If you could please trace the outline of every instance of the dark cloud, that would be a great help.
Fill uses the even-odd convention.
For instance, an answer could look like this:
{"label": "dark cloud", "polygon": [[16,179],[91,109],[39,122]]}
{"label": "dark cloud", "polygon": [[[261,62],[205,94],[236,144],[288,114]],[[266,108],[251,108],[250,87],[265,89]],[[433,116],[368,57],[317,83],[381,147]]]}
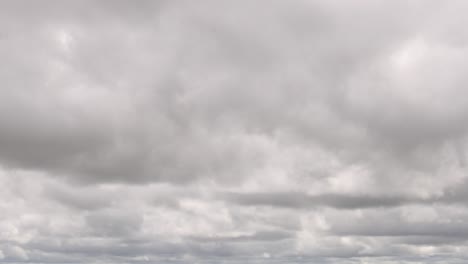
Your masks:
{"label": "dark cloud", "polygon": [[228,201],[242,205],[259,206],[267,206],[291,208],[302,208],[331,207],[341,209],[354,209],[365,208],[388,207],[394,207],[412,203],[419,203],[424,202],[423,200],[416,198],[394,196],[394,197],[359,195],[324,194],[316,195],[309,195],[302,193],[285,192],[281,193],[269,192],[265,193],[233,193],[221,194],[220,196]]}

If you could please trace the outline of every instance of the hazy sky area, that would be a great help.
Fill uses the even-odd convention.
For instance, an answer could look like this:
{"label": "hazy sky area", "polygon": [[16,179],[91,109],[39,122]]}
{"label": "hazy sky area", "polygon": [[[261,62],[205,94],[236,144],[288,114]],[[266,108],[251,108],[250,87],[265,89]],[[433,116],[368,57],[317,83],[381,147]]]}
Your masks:
{"label": "hazy sky area", "polygon": [[421,263],[468,264],[468,17],[468,1],[408,0],[137,0],[73,0],[5,0],[0,2],[0,263],[113,264],[155,263],[168,264],[402,264]]}

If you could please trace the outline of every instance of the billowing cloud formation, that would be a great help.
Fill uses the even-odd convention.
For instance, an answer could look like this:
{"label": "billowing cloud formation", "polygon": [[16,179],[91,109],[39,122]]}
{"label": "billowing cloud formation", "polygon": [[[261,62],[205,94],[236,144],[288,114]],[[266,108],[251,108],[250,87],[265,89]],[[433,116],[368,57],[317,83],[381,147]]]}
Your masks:
{"label": "billowing cloud formation", "polygon": [[468,39],[465,1],[312,1],[296,0],[214,1],[52,1],[4,1],[0,3],[0,81],[0,263],[223,263],[465,263],[468,259],[468,225],[466,159],[468,128],[468,90],[464,88],[467,78]]}

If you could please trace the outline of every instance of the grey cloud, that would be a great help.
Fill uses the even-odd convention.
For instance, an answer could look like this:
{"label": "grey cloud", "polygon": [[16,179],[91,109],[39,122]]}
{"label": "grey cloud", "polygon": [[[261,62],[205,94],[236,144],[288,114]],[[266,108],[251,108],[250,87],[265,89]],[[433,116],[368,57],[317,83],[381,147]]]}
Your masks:
{"label": "grey cloud", "polygon": [[467,238],[462,236],[433,236],[433,237],[424,235],[426,236],[407,236],[400,238],[396,239],[396,243],[401,243],[413,245],[454,245],[464,243],[467,241]]}
{"label": "grey cloud", "polygon": [[339,235],[352,236],[387,237],[408,237],[410,238],[428,236],[428,242],[435,237],[444,237],[447,239],[454,238],[466,238],[468,234],[465,230],[467,224],[465,210],[461,210],[453,207],[452,211],[444,212],[444,206],[440,209],[432,209],[423,211],[431,207],[423,207],[419,206],[408,207],[403,211],[394,210],[382,211],[361,211],[359,215],[348,215],[347,221],[333,217],[328,218],[328,231],[333,234]]}
{"label": "grey cloud", "polygon": [[[53,8],[74,14],[63,22],[48,18],[45,24],[35,23],[36,32],[17,32],[10,28],[12,36],[6,40],[6,45],[21,44],[25,52],[7,53],[13,65],[4,72],[9,77],[8,87],[17,87],[36,96],[21,96],[17,89],[10,89],[4,100],[15,115],[23,118],[11,119],[10,115],[2,117],[3,150],[0,154],[6,165],[45,170],[57,174],[73,175],[70,179],[80,181],[127,181],[136,182],[159,181],[185,181],[213,175],[224,180],[239,177],[261,167],[266,154],[262,149],[248,142],[238,142],[238,138],[249,137],[256,131],[269,134],[284,130],[320,141],[338,144],[360,140],[344,134],[329,135],[328,130],[356,130],[359,136],[361,127],[341,122],[345,117],[330,101],[341,84],[335,82],[354,72],[355,66],[368,63],[413,32],[404,21],[412,21],[413,8],[399,3],[385,6],[405,18],[397,21],[390,15],[383,15],[384,7],[374,6],[367,10],[364,3],[359,3],[354,12],[344,12],[321,2],[307,4],[297,1],[282,9],[283,3],[275,0],[265,7],[261,2],[252,3],[247,9],[239,4],[229,4],[231,11],[222,17],[217,14],[226,7],[212,0],[198,5],[176,2],[171,5],[143,3],[134,6],[125,1],[112,5],[105,1],[68,6],[60,5]],[[354,21],[356,32],[365,39],[346,35],[350,21]],[[369,23],[373,19],[392,30],[386,34]],[[27,47],[23,40],[39,36],[38,47]],[[329,115],[330,120],[311,118],[317,109]],[[100,19],[86,19],[88,11],[94,17],[88,6],[104,17]],[[338,78],[329,73],[338,66],[343,67]],[[258,15],[261,9],[261,18],[254,22],[244,18]],[[377,42],[368,40],[374,34],[382,35]],[[155,15],[131,15],[141,10]],[[51,11],[52,19],[62,11]],[[226,129],[232,133],[231,137],[226,135]],[[28,76],[19,79],[12,76]],[[30,54],[28,62],[23,59]],[[358,12],[366,15],[358,17]]]}
{"label": "grey cloud", "polygon": [[197,242],[213,242],[217,243],[224,242],[233,242],[240,241],[238,242],[265,241],[265,242],[272,241],[280,241],[286,239],[291,239],[294,237],[294,233],[284,231],[260,231],[262,232],[257,232],[253,234],[244,235],[230,236],[224,236],[202,237],[190,237]]}
{"label": "grey cloud", "polygon": [[2,247],[3,256],[5,257],[1,258],[6,261],[15,262],[21,262],[28,261],[29,259],[27,252],[21,247],[17,245],[9,245],[5,247]]}
{"label": "grey cloud", "polygon": [[111,206],[113,202],[112,200],[115,194],[111,193],[106,193],[98,189],[85,188],[77,189],[79,190],[68,187],[56,186],[51,186],[44,191],[44,194],[48,196],[52,199],[66,206],[81,210],[94,210]]}
{"label": "grey cloud", "polygon": [[422,224],[399,222],[388,222],[386,221],[380,222],[378,229],[371,229],[369,226],[370,222],[364,222],[363,224],[349,225],[346,224],[340,225],[333,229],[336,234],[343,235],[373,236],[421,236],[454,237],[464,237],[468,236],[468,232],[463,231],[466,227],[466,223],[448,223],[440,224],[426,223]]}
{"label": "grey cloud", "polygon": [[142,216],[136,212],[131,209],[127,212],[122,210],[109,209],[103,211],[95,212],[91,212],[86,215],[86,222],[91,229],[91,232],[99,235],[106,236],[128,236],[133,234],[137,234],[140,230],[143,220]]}
{"label": "grey cloud", "polygon": [[[41,251],[45,253],[65,253],[73,256],[90,258],[94,257],[114,259],[116,261],[131,261],[139,256],[147,256],[147,259],[151,260],[173,262],[183,261],[186,255],[193,260],[201,260],[214,261],[225,258],[230,259],[235,262],[237,258],[248,257],[252,257],[262,253],[263,247],[259,246],[254,243],[245,241],[246,247],[233,244],[218,243],[208,245],[197,242],[187,242],[183,243],[177,242],[170,242],[150,240],[148,241],[123,240],[93,239],[87,239],[73,240],[63,241],[60,246],[47,244],[48,241],[41,241],[41,243],[28,244],[27,246],[35,251]],[[284,245],[280,244],[277,250],[281,250]]]}
{"label": "grey cloud", "polygon": [[108,0],[66,2],[51,0],[36,2],[6,0],[0,3],[0,216],[0,262],[51,263],[219,263],[223,262],[242,263],[456,263],[468,260],[465,228],[468,218],[466,168],[468,97],[465,89],[467,62],[466,3],[462,1],[311,1],[295,0],[215,1],[152,1]]}
{"label": "grey cloud", "polygon": [[468,195],[466,192],[466,181],[457,185],[446,188],[442,194],[435,195],[428,197],[421,197],[396,194],[392,195],[356,194],[348,194],[326,193],[313,195],[300,192],[248,192],[242,193],[230,192],[217,194],[217,197],[231,203],[248,206],[268,206],[275,207],[304,209],[322,207],[327,207],[339,209],[357,209],[380,208],[390,208],[414,204],[417,205],[432,205],[441,204],[456,205],[454,204],[466,205]]}
{"label": "grey cloud", "polygon": [[220,196],[227,201],[242,205],[259,206],[267,206],[291,208],[304,208],[329,207],[341,209],[377,208],[380,207],[394,207],[412,203],[420,203],[425,201],[421,199],[398,196],[389,197],[381,196],[359,195],[326,194],[312,195],[308,195],[303,193],[293,192],[276,193],[272,192],[265,193],[231,193],[221,194]]}

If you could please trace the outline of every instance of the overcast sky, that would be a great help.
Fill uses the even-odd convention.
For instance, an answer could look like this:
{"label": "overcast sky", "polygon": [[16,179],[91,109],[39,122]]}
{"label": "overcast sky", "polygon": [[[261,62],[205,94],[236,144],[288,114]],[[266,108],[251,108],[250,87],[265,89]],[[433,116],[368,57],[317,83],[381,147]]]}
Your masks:
{"label": "overcast sky", "polygon": [[345,264],[468,263],[468,185],[467,168],[468,128],[468,1],[378,0],[185,0],[149,1],[113,0],[40,1],[6,0],[0,2],[0,263],[160,263],[189,264],[332,263]]}

